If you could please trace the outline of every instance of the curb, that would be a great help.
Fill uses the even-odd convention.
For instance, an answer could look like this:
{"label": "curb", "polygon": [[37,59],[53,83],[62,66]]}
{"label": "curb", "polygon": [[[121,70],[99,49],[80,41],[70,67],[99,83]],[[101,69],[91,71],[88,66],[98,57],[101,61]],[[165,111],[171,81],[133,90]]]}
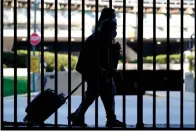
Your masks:
{"label": "curb", "polygon": [[[34,92],[33,94],[32,92],[30,96],[33,97],[34,97],[40,93],[38,92]],[[28,94],[19,94],[21,95],[17,95],[17,97],[27,97]],[[15,97],[13,95],[11,96],[4,97],[4,99],[11,99]]]}
{"label": "curb", "polygon": [[[165,98],[165,95],[157,94],[156,93],[156,97],[159,98]],[[148,92],[144,94],[147,96],[152,96],[153,98],[153,93],[150,93]]]}

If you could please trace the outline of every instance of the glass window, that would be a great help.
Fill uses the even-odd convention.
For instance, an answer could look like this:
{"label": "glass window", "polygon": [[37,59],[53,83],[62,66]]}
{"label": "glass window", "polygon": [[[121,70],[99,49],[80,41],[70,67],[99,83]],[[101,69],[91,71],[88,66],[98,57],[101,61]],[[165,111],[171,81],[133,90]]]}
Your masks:
{"label": "glass window", "polygon": [[184,15],[184,26],[188,27],[189,26],[194,28],[194,22],[195,22],[194,18],[190,15]]}
{"label": "glass window", "polygon": [[156,17],[156,25],[159,26],[166,26],[167,18],[164,14],[157,14]]}
{"label": "glass window", "polygon": [[27,8],[18,8],[17,11],[17,13],[19,13],[23,15],[23,16],[27,16]]}
{"label": "glass window", "polygon": [[145,14],[144,20],[144,24],[147,25],[153,25],[153,14]]}
{"label": "glass window", "polygon": [[63,17],[68,18],[68,11],[64,10],[60,10],[57,12],[63,16]]}
{"label": "glass window", "polygon": [[171,15],[170,24],[172,26],[180,26],[181,23],[180,20],[181,22],[180,15],[176,14],[175,15]]}
{"label": "glass window", "polygon": [[[127,27],[129,25],[135,26],[136,24],[137,17],[136,14],[128,13],[126,15],[126,23]],[[123,18],[123,17],[122,16],[122,18]]]}
{"label": "glass window", "polygon": [[17,11],[17,22],[20,23],[26,23],[27,21],[27,9],[23,8],[18,8]]}

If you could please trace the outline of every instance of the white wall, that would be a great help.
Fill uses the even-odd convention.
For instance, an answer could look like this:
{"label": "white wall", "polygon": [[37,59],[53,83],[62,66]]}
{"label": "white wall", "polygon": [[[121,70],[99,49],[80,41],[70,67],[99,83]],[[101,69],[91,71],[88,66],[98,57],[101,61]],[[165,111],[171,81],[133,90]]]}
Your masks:
{"label": "white wall", "polygon": [[[188,72],[188,66],[186,63],[184,66],[184,76],[185,80],[184,87],[186,92],[194,92],[194,78],[192,73]],[[58,72],[58,92],[61,93],[67,93],[68,91],[68,73],[66,72]],[[81,79],[81,75],[77,72],[76,71],[72,71],[71,76],[71,86],[72,90],[82,81]],[[40,91],[41,87],[41,84],[40,73],[36,73],[36,91]],[[10,68],[7,68],[3,70],[4,72],[4,76],[14,76],[14,69]],[[47,83],[45,88],[48,88],[55,89],[54,86],[54,79],[47,78]],[[17,71],[17,76],[27,76],[27,69],[20,69],[20,67]],[[137,64],[130,64],[126,65],[127,70],[128,69],[137,69]],[[150,70],[152,69],[152,65],[150,64],[144,64],[144,69],[148,69]],[[180,69],[180,64],[174,64],[176,65],[171,65],[171,69]],[[165,69],[166,66],[163,64],[159,64],[158,66],[157,64],[157,69]],[[82,90],[82,88],[75,93],[80,95]],[[50,73],[45,73],[45,76],[50,75],[55,73],[52,72]],[[118,69],[122,69],[122,64],[119,64],[118,67]],[[31,78],[32,80],[32,77]]]}
{"label": "white wall", "polygon": [[[68,92],[68,73],[66,72],[58,72],[58,93],[63,93],[67,94]],[[81,76],[78,72],[74,71],[72,71],[71,74],[71,90],[72,90],[78,85],[82,82]],[[52,78],[47,78],[47,82],[45,86],[45,89],[49,89],[48,88],[55,90],[55,78],[51,79]],[[41,89],[41,83],[40,74],[36,74],[37,79],[36,80],[36,91],[40,91]],[[81,95],[82,89],[82,87],[79,87],[81,88],[77,90],[75,94],[76,95]],[[45,73],[45,76],[51,75],[55,73]]]}
{"label": "white wall", "polygon": [[185,91],[188,92],[195,93],[195,82],[194,78],[193,73],[188,72],[186,73],[185,74],[185,84],[184,82],[185,86]]}

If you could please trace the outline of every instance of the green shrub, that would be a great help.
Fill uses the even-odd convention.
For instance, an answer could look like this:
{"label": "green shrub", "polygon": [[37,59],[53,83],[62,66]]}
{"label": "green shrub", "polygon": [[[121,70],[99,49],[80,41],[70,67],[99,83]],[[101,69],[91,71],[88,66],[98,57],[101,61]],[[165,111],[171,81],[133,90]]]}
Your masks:
{"label": "green shrub", "polygon": [[18,52],[15,60],[14,62],[14,53],[12,52],[2,52],[4,53],[3,58],[3,64],[4,64],[8,67],[14,68],[12,67],[16,66],[18,68],[23,68],[27,67],[27,55],[25,54],[19,54]]}
{"label": "green shrub", "polygon": [[[19,68],[27,68],[28,66],[28,61],[27,50],[19,50],[17,51],[16,62],[16,67]],[[44,52],[44,59],[47,65],[46,71],[53,71],[55,66],[55,62],[54,60],[55,56],[54,53],[48,52]],[[3,64],[4,68],[9,68],[9,67],[13,68],[15,66],[14,63],[14,53],[12,52],[4,52],[4,56],[3,54],[4,59],[3,60]],[[66,54],[58,54],[58,70],[59,70],[64,67],[68,68],[68,55]],[[167,63],[167,55],[157,55],[156,58],[156,63],[159,64],[163,64]],[[174,54],[170,55],[170,62],[175,63],[180,63],[181,59],[181,55],[179,54]],[[184,57],[184,60],[186,57],[189,61],[190,65],[190,71],[196,70],[195,69],[195,64],[194,59],[196,58],[192,55],[190,56]],[[78,58],[75,56],[71,56],[71,69],[74,70],[76,66]],[[148,56],[143,58],[143,63],[153,63],[153,56]],[[42,53],[37,51],[36,50],[35,55],[40,56],[41,54]],[[137,60],[133,60],[135,61],[131,61],[130,63],[137,63]],[[120,58],[119,63],[122,63],[122,58]],[[33,55],[33,53],[31,50],[31,55]]]}
{"label": "green shrub", "polygon": [[195,71],[195,56],[193,55],[189,55],[191,56],[187,56],[187,58],[189,61],[190,66],[189,67],[190,72],[191,71]]}
{"label": "green shrub", "polygon": [[[181,55],[179,54],[173,54],[169,56],[169,61],[173,63],[180,63],[181,59]],[[163,64],[167,63],[167,55],[157,55],[156,58],[156,63],[159,64]],[[146,63],[153,63],[153,56],[146,56],[148,57],[144,57],[143,62]]]}
{"label": "green shrub", "polygon": [[[170,55],[170,61],[171,61],[175,63],[180,63],[181,61],[181,54],[172,54],[174,55]],[[185,56],[184,54],[183,59]]]}
{"label": "green shrub", "polygon": [[131,62],[129,61],[128,63],[131,63],[136,64],[137,62],[137,60],[132,60]]}
{"label": "green shrub", "polygon": [[3,64],[3,68],[7,68],[6,64]]}
{"label": "green shrub", "polygon": [[[16,62],[16,67],[19,68],[27,68],[28,66],[28,61],[27,50],[19,50],[17,51]],[[47,65],[46,71],[53,71],[55,66],[55,54],[50,52],[44,52],[44,59]],[[12,52],[4,52],[4,59],[3,63],[8,67],[14,68],[14,53]],[[58,70],[59,70],[63,67],[69,68],[68,67],[68,55],[66,54],[58,54],[58,61],[57,66],[58,64]],[[78,58],[75,56],[71,56],[71,69],[74,70],[76,66]],[[35,54],[36,56],[40,56],[41,54],[41,52],[36,51]],[[33,55],[33,53],[31,50],[31,55]]]}
{"label": "green shrub", "polygon": [[[183,59],[188,59],[190,65],[189,68],[190,71],[194,71],[195,69],[195,60],[194,62],[195,57],[194,55],[186,56],[184,54]],[[176,64],[181,62],[181,54],[173,54],[169,56],[169,61],[173,63],[177,63]],[[167,55],[157,55],[156,58],[156,63],[159,64],[163,64],[167,63]],[[153,56],[148,56],[146,57],[143,58],[143,63],[153,63]],[[130,62],[132,63],[137,63],[137,60],[133,61]]]}
{"label": "green shrub", "polygon": [[[153,61],[153,57],[149,56],[148,56],[144,58],[143,59],[143,63],[152,63]],[[137,60],[134,60],[133,63],[137,63]]]}
{"label": "green shrub", "polygon": [[[173,54],[169,56],[169,61],[173,63],[180,63],[181,59],[181,55],[179,54]],[[157,55],[156,58],[156,63],[159,64],[163,64],[167,63],[167,55]],[[146,57],[143,58],[143,63],[153,63],[153,56],[148,56]],[[133,60],[135,61],[131,61],[130,63],[137,63],[137,60]],[[183,57],[184,59],[188,57],[185,57],[185,54]],[[190,59],[189,57],[188,59]]]}

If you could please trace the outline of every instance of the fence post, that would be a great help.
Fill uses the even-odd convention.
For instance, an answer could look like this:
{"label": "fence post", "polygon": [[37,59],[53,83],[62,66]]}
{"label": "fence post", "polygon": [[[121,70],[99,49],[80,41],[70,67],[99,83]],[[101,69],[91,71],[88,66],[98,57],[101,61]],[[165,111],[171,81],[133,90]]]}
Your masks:
{"label": "fence post", "polygon": [[[184,79],[184,53],[183,55],[184,51],[184,0],[181,0],[181,13],[180,11],[181,19],[180,17],[181,25],[181,30],[180,28],[181,32],[181,38],[180,40],[181,42],[180,45],[181,43],[180,50],[181,59],[180,57],[181,64],[181,68],[180,69],[182,72],[182,74],[181,74]],[[183,113],[184,115],[183,111],[184,105],[183,99],[184,101],[184,96],[183,94],[185,90],[184,91],[184,86],[180,92],[180,108],[181,106],[180,113],[180,128],[184,128]]]}
{"label": "fence post", "polygon": [[[68,0],[68,94],[72,93],[71,92],[71,0]],[[68,100],[68,116],[72,115],[71,114],[71,95],[70,98]],[[71,128],[71,121],[68,121],[68,127]]]}
{"label": "fence post", "polygon": [[[126,41],[126,0],[123,0],[123,74],[125,74],[126,66],[125,67],[126,59],[126,45],[125,47]],[[126,94],[125,84],[123,84],[123,123],[126,124],[126,99],[125,92]]]}
{"label": "fence post", "polygon": [[137,118],[137,122],[136,127],[138,128],[142,128],[144,127],[143,118],[143,96],[142,91],[143,87],[141,87],[140,78],[141,80],[140,76],[141,78],[143,71],[143,0],[138,0],[138,31],[137,29],[138,33],[137,37],[138,51],[138,61],[137,66],[138,66],[137,70],[138,68],[137,80],[138,88],[139,90],[137,98],[137,110],[138,108],[137,115],[138,115]]}
{"label": "fence post", "polygon": [[[57,69],[58,65],[58,54],[57,54],[58,52],[57,47],[58,33],[58,16],[57,18],[58,12],[58,0],[55,0],[55,10],[54,8],[55,16],[55,23],[54,21],[55,27],[55,34],[54,32],[55,38],[55,42],[53,44],[55,52],[55,83],[54,81],[55,94],[58,95],[58,67]],[[58,126],[58,111],[56,111],[55,114],[54,122],[56,127]]]}
{"label": "fence post", "polygon": [[[4,72],[3,64],[4,58],[3,47],[4,49],[4,35],[3,37],[4,31],[4,26],[3,19],[4,9],[3,4],[4,4],[3,0],[1,0],[1,15],[0,13],[1,19],[1,28],[0,26],[1,30],[0,34],[1,36],[0,35],[1,43],[1,71],[0,69],[1,75],[1,122],[5,121],[4,120],[4,92],[3,94],[4,90],[4,81],[3,79],[4,75],[3,71]],[[2,128],[4,127],[4,124],[1,124]]]}
{"label": "fence post", "polygon": [[[31,21],[30,20],[31,13],[30,15],[31,11],[30,9],[31,7],[31,2],[32,1],[28,0],[27,7],[27,34],[28,48],[28,71],[27,78],[28,76],[27,83],[28,81],[27,98],[27,106],[30,104],[31,100],[31,92],[32,82],[33,84],[31,77],[32,79],[30,69],[31,65],[30,64],[31,52],[30,37],[31,30],[30,25]],[[32,126],[31,125],[29,121],[28,122],[28,127]]]}
{"label": "fence post", "polygon": [[16,46],[14,48],[14,127],[18,128],[17,127],[18,124],[17,123],[17,62],[16,64],[17,60],[16,62],[17,56],[17,0],[14,0],[14,43]]}
{"label": "fence post", "polygon": [[[166,49],[167,51],[167,61],[166,65],[167,75],[168,76],[170,68],[170,0],[167,0],[167,22],[166,20],[167,26],[167,45]],[[169,105],[170,107],[170,93],[168,89],[166,95],[167,96],[166,101],[166,127],[169,128],[170,126],[170,110]],[[170,83],[167,83],[167,87],[168,85]]]}
{"label": "fence post", "polygon": [[[155,74],[156,70],[156,46],[157,42],[156,35],[156,0],[153,0],[153,70]],[[153,128],[156,128],[156,92],[154,88],[153,91]]]}

